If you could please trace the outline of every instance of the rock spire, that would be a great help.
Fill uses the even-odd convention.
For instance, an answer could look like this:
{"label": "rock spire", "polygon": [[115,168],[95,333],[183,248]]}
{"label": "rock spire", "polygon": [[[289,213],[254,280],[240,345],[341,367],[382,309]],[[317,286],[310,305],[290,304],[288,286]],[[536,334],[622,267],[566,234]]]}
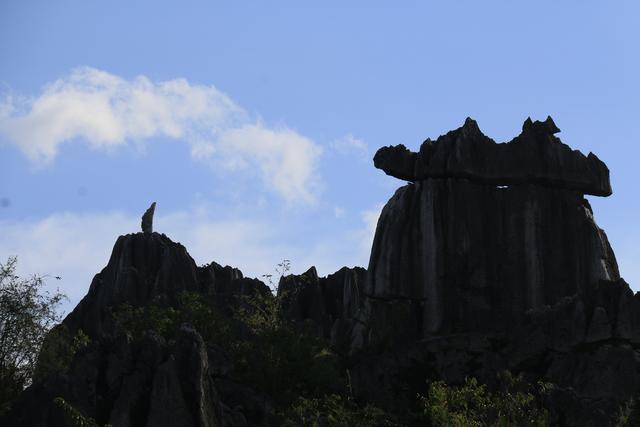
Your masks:
{"label": "rock spire", "polygon": [[153,202],[149,208],[145,212],[142,217],[141,226],[143,233],[153,233],[153,217],[156,205],[156,202]]}

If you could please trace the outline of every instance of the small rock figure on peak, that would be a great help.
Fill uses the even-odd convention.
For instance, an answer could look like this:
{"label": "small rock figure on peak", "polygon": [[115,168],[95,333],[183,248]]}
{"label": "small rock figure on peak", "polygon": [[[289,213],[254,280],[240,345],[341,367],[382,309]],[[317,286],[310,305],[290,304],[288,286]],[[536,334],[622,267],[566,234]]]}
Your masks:
{"label": "small rock figure on peak", "polygon": [[153,233],[153,217],[156,205],[156,202],[153,202],[149,208],[145,212],[142,217],[141,226],[143,233]]}

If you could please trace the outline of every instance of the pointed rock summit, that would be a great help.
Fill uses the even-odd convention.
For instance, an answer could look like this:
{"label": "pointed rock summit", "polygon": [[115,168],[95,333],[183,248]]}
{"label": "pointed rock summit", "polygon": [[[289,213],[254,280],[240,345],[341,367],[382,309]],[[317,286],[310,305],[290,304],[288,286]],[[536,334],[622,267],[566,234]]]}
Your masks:
{"label": "pointed rock summit", "polygon": [[[198,266],[182,245],[152,230],[155,201],[142,217],[142,232],[118,237],[106,267],[94,277],[86,296],[52,333],[52,348],[60,348],[55,334],[64,334],[67,343],[82,330],[92,342],[74,355],[67,370],[57,371],[37,381],[21,394],[9,414],[0,415],[0,425],[48,427],[67,425],[53,399],[59,396],[100,425],[129,426],[210,426],[243,427],[272,425],[273,403],[284,393],[262,391],[254,380],[260,375],[241,376],[248,363],[221,343],[241,337],[243,346],[256,337],[238,314],[249,306],[247,297],[259,296],[257,310],[273,321],[271,307],[279,307],[278,325],[291,326],[296,340],[283,342],[294,356],[305,352],[301,333],[311,333],[332,348],[332,354],[314,353],[313,362],[278,375],[299,375],[301,370],[312,372],[318,361],[335,356],[347,373],[350,399],[400,414],[411,412],[417,395],[426,393],[427,382],[441,380],[455,386],[473,376],[490,389],[505,370],[531,383],[553,383],[543,401],[549,412],[548,425],[609,426],[629,399],[640,394],[640,293],[634,293],[622,278],[605,232],[599,228],[585,194],[610,195],[609,170],[593,153],[585,157],[553,136],[560,131],[549,116],[544,122],[525,120],[521,134],[508,143],[497,143],[483,134],[475,121],[468,117],[463,126],[436,139],[424,141],[417,154],[400,145],[379,149],[373,163],[387,174],[411,182],[398,188],[380,213],[367,270],[347,267],[322,278],[313,266],[302,274],[280,276],[277,298],[262,281],[243,277],[241,270],[216,263]],[[175,316],[183,298],[192,295],[203,299],[184,312],[199,319],[191,309],[206,307],[217,315],[200,329],[185,322],[167,336],[152,328],[137,335],[124,327],[118,313],[137,313],[135,320],[146,321],[143,308],[153,307]],[[313,376],[321,377],[330,371],[318,370]]]}
{"label": "pointed rock summit", "polygon": [[142,217],[141,226],[143,233],[153,233],[153,216],[155,211],[156,203],[157,202],[153,202],[149,208],[145,212]]}

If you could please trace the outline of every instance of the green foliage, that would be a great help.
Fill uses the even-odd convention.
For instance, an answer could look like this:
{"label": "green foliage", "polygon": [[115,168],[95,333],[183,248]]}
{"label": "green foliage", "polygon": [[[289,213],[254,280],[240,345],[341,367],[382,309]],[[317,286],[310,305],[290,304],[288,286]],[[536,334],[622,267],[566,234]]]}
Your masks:
{"label": "green foliage", "polygon": [[[280,263],[277,264],[274,270],[277,276],[281,278],[289,272],[291,268],[291,261],[287,259],[283,259]],[[274,274],[265,274],[261,276],[267,281],[267,282],[270,289],[275,293],[277,287],[274,281]]]}
{"label": "green foliage", "polygon": [[369,405],[360,407],[350,399],[334,394],[318,398],[299,398],[284,414],[280,424],[284,427],[325,427],[384,427],[401,426],[398,422],[379,408]]}
{"label": "green foliage", "polygon": [[[71,405],[67,402],[62,397],[58,397],[54,399],[54,404],[63,411],[66,420],[71,426],[76,427],[100,427],[93,418],[85,416],[77,409]],[[103,427],[112,427],[108,424]]]}
{"label": "green foliage", "polygon": [[328,344],[319,337],[298,328],[285,320],[282,311],[282,296],[257,294],[243,299],[234,316],[250,331],[250,335],[235,341],[230,349],[235,365],[235,373],[239,380],[251,385],[262,392],[272,397],[279,408],[284,408],[300,396],[317,396],[346,389],[346,381],[340,370],[337,357],[329,348]]}
{"label": "green foliage", "polygon": [[640,400],[638,396],[632,398],[620,409],[616,423],[616,427],[627,427],[636,426],[640,425]]}
{"label": "green foliage", "polygon": [[239,306],[234,311],[234,317],[243,323],[253,335],[258,335],[275,332],[288,327],[282,315],[282,298],[268,294],[259,294],[241,297]]}
{"label": "green foliage", "polygon": [[0,264],[0,414],[7,411],[13,398],[26,386],[30,384],[36,366],[38,354],[47,333],[52,326],[60,320],[61,316],[57,310],[65,296],[58,292],[51,294],[43,290],[44,283],[44,277],[34,276],[27,278],[21,278],[15,274],[17,262],[16,257],[10,257],[5,264]]}
{"label": "green foliage", "polygon": [[280,299],[272,294],[257,294],[241,298],[234,312],[233,319],[226,317],[218,310],[213,302],[196,293],[184,293],[179,296],[177,307],[162,307],[154,304],[141,307],[133,307],[127,304],[117,307],[113,313],[117,324],[135,340],[151,329],[168,339],[173,339],[181,323],[190,323],[200,334],[206,343],[219,345],[229,354],[234,363],[233,376],[238,380],[273,398],[277,408],[286,408],[300,396],[314,397],[346,390],[346,381],[339,366],[337,357],[330,350],[327,343],[319,337],[296,328],[283,318]]}
{"label": "green foliage", "polygon": [[206,300],[203,295],[191,292],[184,292],[179,295],[176,307],[167,307],[151,304],[141,307],[134,307],[128,304],[122,304],[114,310],[113,315],[116,322],[125,332],[134,339],[139,339],[148,331],[153,331],[168,339],[173,339],[181,324],[187,323],[196,328],[206,342],[223,345],[229,342],[231,338],[230,322],[214,306],[212,302]]}
{"label": "green foliage", "polygon": [[[258,293],[237,299],[231,315],[224,315],[217,307],[214,300],[196,293],[182,293],[174,306],[148,305],[144,307],[120,306],[114,312],[114,318],[124,331],[136,340],[151,329],[171,341],[182,323],[189,323],[198,331],[208,345],[214,344],[222,348],[234,363],[231,374],[234,379],[269,397],[275,408],[274,424],[288,426],[393,426],[397,425],[478,426],[547,425],[548,413],[542,407],[540,398],[548,386],[542,383],[534,387],[507,373],[501,375],[498,390],[490,391],[475,379],[469,377],[462,386],[450,386],[441,381],[431,383],[426,396],[417,395],[418,413],[391,414],[371,405],[362,406],[353,401],[348,382],[348,372],[323,338],[287,320],[283,313],[283,300],[291,295],[282,292],[278,294]],[[289,267],[283,262],[282,269]]]}
{"label": "green foliage", "polygon": [[86,347],[90,344],[91,340],[81,329],[72,337],[65,324],[60,324],[51,330],[44,340],[40,353],[38,357],[38,361],[34,375],[34,382],[41,381],[51,374],[57,372],[66,372],[69,367],[74,356],[78,351]]}
{"label": "green foliage", "polygon": [[284,407],[300,396],[316,396],[326,392],[345,390],[345,382],[339,370],[336,356],[319,340],[309,335],[287,328],[282,328],[274,331],[267,331],[249,339],[235,342],[231,350],[232,357],[235,362],[234,372],[239,380],[272,397],[278,407]]}
{"label": "green foliage", "polygon": [[179,323],[179,317],[177,311],[172,307],[165,308],[152,304],[141,307],[135,307],[129,304],[122,304],[113,311],[113,316],[116,322],[122,329],[125,333],[135,340],[140,339],[148,331],[153,331],[166,338],[174,336],[176,327]]}
{"label": "green foliage", "polygon": [[540,395],[546,391],[548,385],[540,383],[535,391],[519,377],[513,377],[510,373],[506,372],[501,375],[501,387],[495,394],[488,391],[486,385],[481,384],[474,378],[467,378],[462,386],[456,387],[447,385],[444,381],[437,381],[430,384],[427,396],[418,396],[422,409],[424,418],[430,425],[451,427],[474,426],[543,426],[548,425],[548,412],[542,407],[540,402],[532,392]]}

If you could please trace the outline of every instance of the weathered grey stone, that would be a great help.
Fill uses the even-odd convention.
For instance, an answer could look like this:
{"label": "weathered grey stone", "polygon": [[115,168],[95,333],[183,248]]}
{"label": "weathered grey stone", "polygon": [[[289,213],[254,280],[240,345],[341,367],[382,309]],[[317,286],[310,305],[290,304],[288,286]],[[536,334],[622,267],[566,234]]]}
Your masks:
{"label": "weathered grey stone", "polygon": [[478,182],[493,185],[508,185],[532,183],[558,188],[562,188],[599,196],[608,196],[612,193],[609,178],[609,171],[605,164],[592,153],[586,156],[562,143],[554,134],[560,131],[549,116],[545,122],[526,120],[520,135],[507,143],[498,144],[483,134],[474,120],[467,118],[463,126],[440,137],[435,141],[428,139],[423,143],[418,153],[411,152],[403,145],[384,147],[378,150],[374,158],[374,165],[389,175],[412,182],[432,178],[465,178]]}
{"label": "weathered grey stone", "polygon": [[[561,143],[553,135],[559,131],[550,118],[543,122],[525,121],[522,134],[508,144],[497,144],[482,134],[474,121],[468,119],[463,127],[422,145],[420,153],[412,153],[403,146],[381,148],[373,160],[387,174],[413,182],[400,188],[383,208],[378,222],[359,312],[352,317],[350,350],[353,356],[366,358],[354,370],[354,389],[366,400],[401,402],[422,389],[408,387],[407,396],[398,397],[393,390],[407,390],[407,384],[397,380],[427,370],[430,376],[456,382],[469,375],[488,382],[503,369],[520,372],[533,379],[545,379],[560,384],[550,405],[555,422],[598,420],[595,425],[605,425],[619,403],[640,390],[636,384],[640,361],[635,359],[631,344],[640,340],[640,294],[634,295],[620,277],[616,261],[604,231],[596,225],[590,205],[582,194],[610,195],[609,170],[595,155],[584,156]],[[484,336],[490,345],[458,344],[470,336]],[[619,366],[608,366],[609,358]],[[590,370],[599,371],[588,379]],[[433,342],[446,343],[437,348]]]}
{"label": "weathered grey stone", "polygon": [[611,326],[606,310],[602,307],[596,307],[593,312],[586,337],[585,341],[589,343],[610,339],[612,335]]}
{"label": "weathered grey stone", "polygon": [[150,397],[147,426],[183,426],[214,427],[223,425],[223,418],[222,405],[219,399],[212,379],[209,372],[208,358],[205,346],[199,334],[189,326],[183,324],[172,355],[158,368],[154,377]]}
{"label": "weathered grey stone", "polygon": [[[551,119],[544,122],[525,122],[522,134],[507,144],[496,144],[483,135],[473,120],[433,142],[428,140],[417,154],[401,146],[380,150],[374,161],[388,173],[415,183],[401,187],[382,210],[377,228],[368,270],[346,267],[322,279],[313,267],[303,274],[283,277],[279,290],[285,316],[301,327],[309,326],[331,341],[334,352],[345,355],[355,398],[397,411],[409,410],[417,392],[425,394],[426,380],[444,379],[455,384],[472,375],[492,387],[497,373],[506,370],[521,374],[529,381],[545,380],[556,384],[546,399],[552,425],[607,425],[622,403],[640,391],[640,293],[633,293],[618,273],[615,257],[604,232],[595,223],[591,208],[582,193],[610,194],[607,167],[593,155],[585,157],[562,144],[553,135],[559,131]],[[245,278],[238,269],[213,263],[198,268],[183,246],[153,231],[150,220],[143,233],[119,237],[107,266],[94,279],[88,294],[56,330],[63,330],[68,338],[81,328],[92,337],[92,343],[74,358],[68,372],[41,377],[19,397],[11,413],[0,419],[1,425],[64,426],[61,410],[51,403],[58,395],[101,424],[123,426],[152,425],[244,426],[267,425],[274,413],[270,397],[232,379],[234,360],[219,345],[204,342],[195,330],[184,324],[175,340],[166,340],[152,331],[135,340],[114,325],[110,310],[119,305],[173,304],[183,291],[201,293],[230,315],[246,295],[274,296],[260,280]]]}
{"label": "weathered grey stone", "polygon": [[199,268],[183,246],[170,240],[167,236],[156,233],[137,233],[118,237],[107,266],[94,278],[87,294],[67,317],[64,322],[74,334],[77,330],[81,329],[92,337],[109,331],[112,327],[111,322],[110,308],[125,303],[135,306],[141,306],[155,300],[169,301],[176,298],[183,291],[197,292],[206,290],[211,284],[203,281],[203,277]]}
{"label": "weathered grey stone", "polygon": [[147,233],[153,233],[153,216],[155,211],[156,203],[157,202],[153,202],[149,208],[145,212],[142,217],[141,226],[142,232]]}
{"label": "weathered grey stone", "polygon": [[576,192],[530,184],[500,188],[463,179],[446,178],[423,180],[400,188],[382,210],[374,239],[364,294],[377,300],[410,300],[416,303],[412,323],[404,328],[419,331],[423,336],[457,332],[500,331],[522,320],[526,310],[547,305],[553,305],[563,298],[580,293],[589,294],[594,292],[601,280],[619,280],[617,264],[604,234],[595,223],[588,203]]}

